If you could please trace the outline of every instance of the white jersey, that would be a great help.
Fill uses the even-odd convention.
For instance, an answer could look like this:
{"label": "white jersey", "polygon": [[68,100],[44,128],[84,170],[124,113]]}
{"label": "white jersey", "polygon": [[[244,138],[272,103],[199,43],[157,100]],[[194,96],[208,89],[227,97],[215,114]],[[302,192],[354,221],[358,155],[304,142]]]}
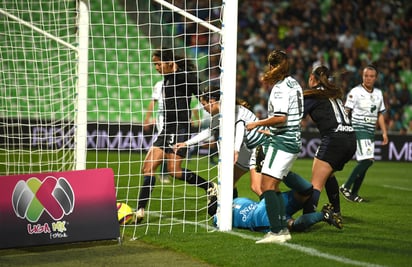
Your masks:
{"label": "white jersey", "polygon": [[243,143],[250,149],[254,148],[258,145],[264,143],[266,139],[266,135],[259,132],[259,130],[263,130],[267,128],[262,126],[254,128],[253,130],[249,131],[246,130],[245,126],[247,123],[259,120],[254,113],[245,107],[241,105],[236,105],[235,112],[235,116],[236,120],[235,125],[235,151],[240,151],[240,147],[241,147]]}
{"label": "white jersey", "polygon": [[187,146],[191,146],[199,143],[203,141],[209,140],[213,135],[213,132],[219,129],[220,117],[219,113],[211,117],[210,127],[206,128],[185,142]]}
{"label": "white jersey", "polygon": [[362,85],[358,85],[352,89],[349,93],[345,104],[345,108],[350,109],[352,116],[352,125],[359,139],[374,139],[374,135],[376,127],[376,123],[378,118],[378,114],[385,112],[385,108],[382,91],[378,88],[374,88],[370,94]]}
{"label": "white jersey", "polygon": [[285,123],[276,127],[269,127],[272,134],[272,139],[271,143],[277,148],[289,153],[299,153],[301,148],[301,122],[303,115],[303,109],[304,105],[303,98],[303,91],[300,85],[293,77],[289,76],[274,85],[271,91],[268,103],[268,117],[277,116],[287,116],[287,119]]}
{"label": "white jersey", "polygon": [[[236,105],[235,110],[235,151],[240,151],[240,147],[244,144],[249,148],[253,148],[260,144],[263,144],[266,137],[264,134],[257,132],[266,127],[258,127],[250,131],[246,131],[245,125],[250,122],[258,120],[254,113],[248,109],[240,105]],[[220,117],[218,113],[211,118],[210,128],[205,129],[195,136],[186,141],[186,145],[193,145],[199,143],[208,139],[212,134],[214,130],[218,130],[220,122],[219,119]]]}
{"label": "white jersey", "polygon": [[156,120],[156,125],[158,132],[162,132],[161,131],[163,128],[164,117],[163,110],[163,96],[162,92],[163,88],[163,81],[158,81],[154,86],[152,94],[152,99],[156,101],[157,101],[158,105]]}

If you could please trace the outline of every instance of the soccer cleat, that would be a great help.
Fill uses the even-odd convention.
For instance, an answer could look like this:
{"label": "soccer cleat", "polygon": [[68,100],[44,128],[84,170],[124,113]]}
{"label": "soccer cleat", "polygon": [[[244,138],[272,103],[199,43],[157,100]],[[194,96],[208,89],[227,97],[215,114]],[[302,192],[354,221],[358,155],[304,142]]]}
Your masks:
{"label": "soccer cleat", "polygon": [[340,214],[341,213],[334,213],[334,209],[332,204],[328,203],[323,206],[322,211],[324,217],[324,221],[328,223],[330,225],[332,225],[339,229],[343,229],[343,225],[342,218]]}
{"label": "soccer cleat", "polygon": [[170,179],[168,175],[161,175],[159,178],[160,182],[163,184],[169,184],[171,183]]}
{"label": "soccer cleat", "polygon": [[338,220],[340,220],[343,224],[343,218],[340,212],[334,212],[334,216],[336,216]]}
{"label": "soccer cleat", "polygon": [[359,203],[364,202],[364,199],[358,195],[352,195],[352,201],[355,202]]}
{"label": "soccer cleat", "polygon": [[288,229],[286,228],[281,230],[277,233],[269,232],[261,239],[257,241],[256,240],[256,244],[273,243],[283,243],[289,240],[291,240],[291,236]]}
{"label": "soccer cleat", "polygon": [[260,145],[256,147],[255,155],[256,159],[256,166],[255,168],[256,172],[261,173],[261,172],[263,165],[265,157],[265,154],[264,154],[262,145]]}
{"label": "soccer cleat", "polygon": [[[358,195],[354,194],[351,193],[348,189],[344,188],[341,187],[340,190],[341,191],[343,195],[346,200],[351,202],[360,203],[366,201],[363,198]],[[348,191],[345,191],[346,190]]]}
{"label": "soccer cleat", "polygon": [[138,209],[134,214],[134,220],[135,224],[137,224],[141,223],[144,218],[144,209],[142,208]]}
{"label": "soccer cleat", "polygon": [[211,202],[212,203],[217,200],[218,188],[217,184],[213,182],[212,181],[212,186],[207,189],[207,196],[208,202],[207,200],[208,206]]}
{"label": "soccer cleat", "polygon": [[350,189],[345,188],[343,184],[339,189],[345,199],[349,201],[353,202],[353,197],[351,193]]}

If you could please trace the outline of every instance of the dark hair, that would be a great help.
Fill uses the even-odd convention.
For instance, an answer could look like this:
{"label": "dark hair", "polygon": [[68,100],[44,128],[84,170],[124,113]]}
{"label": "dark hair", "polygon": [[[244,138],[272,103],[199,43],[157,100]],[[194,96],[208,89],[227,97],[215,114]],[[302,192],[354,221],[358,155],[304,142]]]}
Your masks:
{"label": "dark hair", "polygon": [[284,51],[280,50],[274,50],[269,54],[267,59],[269,64],[272,68],[264,73],[262,77],[262,81],[267,82],[271,84],[274,84],[282,80],[289,75],[289,63],[287,55]]}
{"label": "dark hair", "polygon": [[213,99],[219,102],[221,93],[220,92],[220,88],[217,86],[209,86],[207,87],[206,87],[202,90],[201,95],[200,97],[205,101],[209,102],[210,99]]}
{"label": "dark hair", "polygon": [[378,73],[378,71],[376,65],[372,64],[368,64],[370,65],[367,65],[364,69],[374,70],[376,73],[377,75]]}
{"label": "dark hair", "polygon": [[[205,87],[202,91],[200,98],[207,102],[209,102],[210,99],[214,99],[216,101],[220,101],[221,92],[219,87],[217,86],[207,86],[209,87]],[[238,98],[236,98],[236,105],[241,105],[249,109],[251,109],[251,108],[250,104],[246,101],[242,99]]]}
{"label": "dark hair", "polygon": [[333,82],[332,83],[332,78],[330,74],[330,70],[325,66],[319,66],[312,71],[312,73],[318,82],[316,85],[309,89],[304,91],[304,96],[313,96],[321,98],[329,98],[338,99],[336,98],[342,99],[344,94],[342,88],[341,88]]}
{"label": "dark hair", "polygon": [[152,56],[158,57],[161,61],[168,62],[175,62],[178,66],[180,70],[192,71],[196,71],[196,67],[192,61],[181,56],[175,54],[173,50],[174,49],[163,48],[161,49],[155,50],[152,54]]}

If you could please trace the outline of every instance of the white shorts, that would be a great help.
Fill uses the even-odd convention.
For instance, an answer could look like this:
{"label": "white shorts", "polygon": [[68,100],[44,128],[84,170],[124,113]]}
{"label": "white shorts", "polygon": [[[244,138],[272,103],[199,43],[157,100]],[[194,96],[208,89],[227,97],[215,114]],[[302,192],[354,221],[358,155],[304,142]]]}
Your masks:
{"label": "white shorts", "polygon": [[372,159],[374,158],[374,154],[375,144],[373,140],[367,139],[359,139],[357,140],[357,144],[356,157],[357,161],[359,161],[367,159]]}
{"label": "white shorts", "polygon": [[266,152],[264,163],[262,169],[262,174],[264,174],[281,180],[287,175],[298,156],[298,154],[294,154],[290,153],[280,150],[276,150],[271,146],[269,146]]}
{"label": "white shorts", "polygon": [[249,149],[245,146],[247,145],[242,144],[238,155],[238,159],[236,163],[236,166],[243,170],[249,170],[250,168],[255,166],[256,162],[255,151],[257,149]]}

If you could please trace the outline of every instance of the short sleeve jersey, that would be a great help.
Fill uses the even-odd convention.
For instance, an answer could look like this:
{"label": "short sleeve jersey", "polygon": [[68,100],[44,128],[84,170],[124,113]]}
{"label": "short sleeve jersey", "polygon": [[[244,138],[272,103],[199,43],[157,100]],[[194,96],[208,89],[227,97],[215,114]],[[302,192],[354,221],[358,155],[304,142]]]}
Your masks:
{"label": "short sleeve jersey", "polygon": [[351,90],[348,95],[346,100],[345,107],[352,110],[352,125],[357,135],[363,139],[374,139],[374,136],[378,114],[385,112],[385,108],[382,91],[375,87],[371,93],[367,92],[362,85],[358,85]]}
{"label": "short sleeve jersey", "polygon": [[283,150],[290,153],[299,153],[301,148],[301,122],[303,115],[303,109],[304,105],[303,100],[303,94],[302,89],[298,82],[293,77],[289,76],[274,85],[271,91],[268,103],[268,117],[277,116],[287,116],[287,121],[282,125],[275,127],[269,127],[272,134],[271,138],[273,139],[272,143],[279,149]]}
{"label": "short sleeve jersey", "polygon": [[241,105],[236,105],[235,113],[236,118],[235,127],[235,151],[239,151],[243,142],[249,148],[255,148],[256,146],[265,142],[266,138],[265,134],[258,132],[267,128],[262,126],[257,127],[250,131],[246,131],[245,125],[250,122],[257,121],[258,119],[254,113],[245,107]]}
{"label": "short sleeve jersey", "polygon": [[344,109],[342,101],[339,99],[319,99],[315,97],[305,97],[304,101],[305,105],[304,109],[305,109],[304,115],[305,117],[308,113],[317,126],[322,137],[323,136],[328,135],[335,132],[353,132],[353,128],[351,127],[351,123]]}
{"label": "short sleeve jersey", "polygon": [[192,95],[199,97],[199,90],[198,86],[199,82],[195,71],[190,72],[179,70],[178,72],[170,74],[164,76],[163,89],[163,99],[164,121],[164,128],[166,133],[175,133],[179,131],[189,132],[190,128],[191,108],[191,103]]}

